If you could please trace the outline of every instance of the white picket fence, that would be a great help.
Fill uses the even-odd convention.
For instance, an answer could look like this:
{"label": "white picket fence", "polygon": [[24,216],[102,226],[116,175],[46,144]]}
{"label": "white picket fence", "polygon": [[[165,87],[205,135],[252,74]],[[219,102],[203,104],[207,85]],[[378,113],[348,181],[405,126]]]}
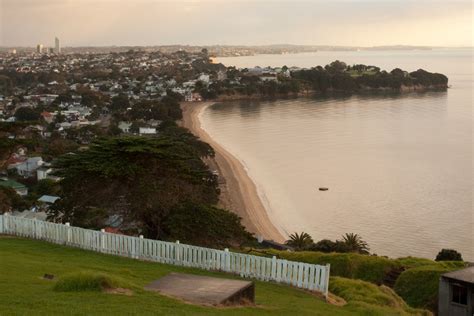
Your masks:
{"label": "white picket fence", "polygon": [[330,265],[317,265],[280,259],[257,256],[231,252],[227,249],[219,250],[182,244],[148,239],[109,233],[76,227],[60,224],[16,217],[9,215],[0,215],[0,234],[4,234],[43,240],[53,243],[76,247],[103,253],[181,266],[228,272],[247,278],[253,278],[263,281],[270,281],[287,284],[312,291],[318,291],[327,296],[329,283]]}

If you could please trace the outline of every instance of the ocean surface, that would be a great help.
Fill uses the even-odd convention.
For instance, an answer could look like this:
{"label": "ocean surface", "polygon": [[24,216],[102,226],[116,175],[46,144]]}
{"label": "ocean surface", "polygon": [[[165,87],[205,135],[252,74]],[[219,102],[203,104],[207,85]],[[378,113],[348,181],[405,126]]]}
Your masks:
{"label": "ocean surface", "polygon": [[[297,54],[218,58],[218,62],[239,67],[268,66],[290,66],[309,67],[326,64],[338,59],[350,64],[360,63],[378,66],[389,71],[396,67],[411,71],[421,68],[447,74],[451,88],[446,92],[413,93],[401,95],[354,96],[341,98],[303,98],[275,101],[253,102],[249,101],[218,104],[208,108],[200,115],[203,127],[218,142],[241,161],[256,184],[273,223],[285,234],[304,231],[310,233],[314,240],[339,238],[346,232],[358,233],[370,244],[371,252],[392,257],[415,256],[434,258],[441,248],[452,248],[461,252],[466,260],[474,261],[473,184],[473,136],[472,132],[473,112],[473,51],[469,49],[447,49],[430,51],[322,52]],[[318,187],[328,187],[330,191],[320,192]]]}

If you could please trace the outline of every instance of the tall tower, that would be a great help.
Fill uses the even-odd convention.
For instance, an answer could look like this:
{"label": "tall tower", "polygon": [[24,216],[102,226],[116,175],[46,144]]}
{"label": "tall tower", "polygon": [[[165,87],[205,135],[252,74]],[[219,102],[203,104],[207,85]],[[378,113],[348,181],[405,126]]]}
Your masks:
{"label": "tall tower", "polygon": [[38,54],[42,54],[43,52],[43,44],[38,44],[37,47],[37,52]]}
{"label": "tall tower", "polygon": [[56,36],[55,38],[55,52],[58,54],[62,53],[61,52],[60,42],[58,38]]}

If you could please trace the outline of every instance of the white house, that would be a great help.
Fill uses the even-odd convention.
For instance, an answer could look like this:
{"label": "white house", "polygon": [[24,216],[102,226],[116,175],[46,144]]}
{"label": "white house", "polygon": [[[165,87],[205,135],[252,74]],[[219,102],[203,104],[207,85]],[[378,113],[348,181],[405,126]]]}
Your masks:
{"label": "white house", "polygon": [[276,75],[264,75],[260,77],[260,80],[265,82],[268,81],[273,81],[278,82],[278,79]]}
{"label": "white house", "polygon": [[193,93],[189,92],[185,94],[185,101],[188,102],[199,102],[203,100],[202,96],[198,93]]}
{"label": "white house", "polygon": [[31,177],[36,171],[39,168],[44,164],[44,162],[41,157],[30,157],[25,161],[17,164],[11,165],[7,168],[12,169],[16,169],[19,175],[23,176],[24,177]]}
{"label": "white house", "polygon": [[120,123],[119,121],[118,128],[124,133],[130,133],[130,129],[132,125],[132,123],[123,121],[121,121]]}
{"label": "white house", "polygon": [[45,166],[41,167],[36,170],[37,178],[38,181],[45,179],[47,179],[49,174],[53,171],[53,169],[49,167],[43,167]]}
{"label": "white house", "polygon": [[139,134],[142,135],[153,135],[157,133],[156,128],[146,127],[139,127]]}
{"label": "white house", "polygon": [[201,74],[198,78],[198,80],[203,82],[207,84],[211,83],[210,82],[210,76],[207,74]]}

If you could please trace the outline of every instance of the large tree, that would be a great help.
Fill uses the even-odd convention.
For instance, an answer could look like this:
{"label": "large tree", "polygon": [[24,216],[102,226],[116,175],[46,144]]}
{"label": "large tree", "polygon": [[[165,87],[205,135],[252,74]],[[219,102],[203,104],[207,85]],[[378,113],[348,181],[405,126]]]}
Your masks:
{"label": "large tree", "polygon": [[103,226],[110,215],[118,214],[124,217],[126,223],[131,223],[149,237],[155,238],[164,237],[163,221],[172,209],[183,203],[204,204],[213,204],[217,202],[218,192],[216,180],[202,161],[200,156],[212,154],[212,150],[203,150],[190,141],[197,142],[188,132],[187,137],[181,136],[164,135],[156,138],[150,138],[133,136],[102,139],[93,142],[88,149],[65,155],[58,159],[56,166],[59,170],[58,174],[63,177],[61,184],[63,197],[58,205],[55,215],[63,213],[64,219],[75,225],[98,228]]}

